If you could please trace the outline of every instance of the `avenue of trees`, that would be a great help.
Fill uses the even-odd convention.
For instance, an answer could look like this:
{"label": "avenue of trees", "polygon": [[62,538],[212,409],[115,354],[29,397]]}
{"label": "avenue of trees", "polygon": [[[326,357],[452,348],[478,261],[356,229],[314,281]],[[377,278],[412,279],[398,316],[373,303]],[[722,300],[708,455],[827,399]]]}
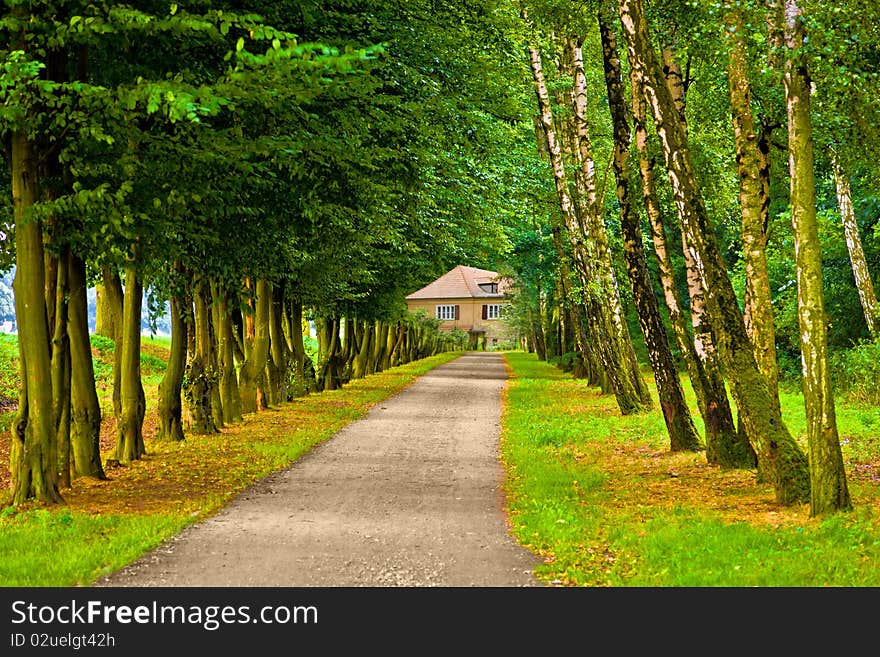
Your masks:
{"label": "avenue of trees", "polygon": [[[503,231],[494,221],[493,199],[477,193],[492,167],[464,176],[494,145],[487,137],[494,123],[509,125],[518,119],[500,83],[488,96],[481,79],[503,79],[503,60],[517,55],[500,25],[478,8],[434,6],[431,2],[338,4],[301,2],[35,2],[14,0],[0,14],[3,61],[0,116],[10,201],[4,214],[5,267],[16,266],[14,288],[21,371],[19,410],[11,435],[12,502],[58,503],[77,477],[106,477],[99,448],[101,410],[96,392],[86,310],[86,288],[97,285],[97,332],[115,341],[113,403],[116,431],[115,459],[123,465],[144,456],[145,395],[140,373],[142,298],[145,287],[171,303],[171,355],[159,392],[159,439],[182,440],[186,432],[210,433],[253,412],[312,390],[334,389],[349,379],[462,345],[461,335],[437,332],[434,319],[407,315],[403,297],[457,263],[488,258],[502,249]],[[320,355],[314,372],[303,348],[304,321],[316,326]]]}
{"label": "avenue of trees", "polygon": [[[875,7],[869,3],[833,3],[816,0],[720,0],[716,2],[619,0],[572,3],[535,1],[520,3],[534,94],[535,134],[546,177],[552,177],[555,206],[546,208],[538,225],[543,240],[522,232],[514,266],[520,273],[519,321],[541,359],[574,354],[573,370],[615,397],[621,414],[641,412],[651,403],[640,376],[632,342],[642,344],[654,378],[672,450],[704,450],[708,461],[724,468],[751,468],[772,485],[779,504],[809,503],[812,515],[821,515],[851,508],[836,422],[829,340],[840,350],[877,337],[878,314],[868,254],[877,261],[874,233],[877,217],[871,180],[876,177],[878,60]],[[806,450],[787,428],[779,402],[780,362],[799,362],[807,422]],[[687,373],[706,433],[698,436],[679,381],[679,368]],[[829,313],[828,288],[836,313]],[[828,247],[845,243],[844,253]]]}
{"label": "avenue of trees", "polygon": [[[772,485],[779,504],[809,503],[814,516],[851,508],[835,418],[831,354],[877,338],[880,316],[871,279],[880,259],[875,230],[879,210],[871,182],[877,178],[880,8],[860,0],[479,0],[443,3],[420,0],[93,3],[10,0],[0,22],[4,42],[0,118],[9,184],[3,264],[16,266],[15,299],[22,369],[19,417],[13,432],[13,501],[59,502],[74,477],[104,477],[97,441],[100,418],[88,345],[85,287],[98,286],[97,332],[116,341],[114,404],[119,462],[143,456],[144,395],[139,372],[141,298],[145,285],[171,304],[172,354],[160,391],[160,439],[182,440],[186,432],[210,433],[261,408],[459,344],[457,336],[438,333],[434,321],[405,315],[403,297],[458,263],[497,269],[517,280],[512,318],[527,348],[544,360],[567,359],[576,375],[614,398],[622,415],[648,411],[654,403],[645,376],[652,375],[672,450],[705,451],[707,462],[726,468],[750,468]],[[784,375],[802,381],[808,428],[804,450],[783,418],[778,389]],[[319,366],[310,373],[302,339],[303,321],[314,320],[320,345]],[[685,404],[686,385],[695,394],[696,409]]]}

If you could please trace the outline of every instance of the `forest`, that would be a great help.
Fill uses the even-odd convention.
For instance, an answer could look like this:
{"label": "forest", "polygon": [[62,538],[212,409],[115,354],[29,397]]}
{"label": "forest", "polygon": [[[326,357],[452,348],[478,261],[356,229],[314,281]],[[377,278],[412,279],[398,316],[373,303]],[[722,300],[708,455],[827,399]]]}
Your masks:
{"label": "forest", "polygon": [[[877,178],[880,7],[863,0],[537,0],[399,1],[110,2],[9,0],[2,13],[1,127],[7,185],[0,269],[14,271],[18,401],[9,429],[10,505],[60,505],[79,479],[106,479],[107,461],[124,466],[144,456],[146,398],[141,366],[144,289],[157,308],[170,307],[171,341],[156,395],[158,422],[150,441],[216,434],[250,414],[428,356],[465,348],[463,335],[439,331],[437,320],[407,313],[404,296],[458,264],[495,269],[516,281],[510,319],[520,336],[511,346],[557,366],[612,399],[621,417],[650,411],[655,389],[670,451],[702,453],[713,467],[754,471],[782,506],[808,503],[812,517],[849,511],[852,504],[834,409],[841,399],[878,406],[880,312],[871,279],[880,267]],[[113,454],[101,454],[102,411],[93,356],[95,334],[112,342]],[[779,389],[801,390],[806,420],[803,436],[788,428]],[[97,326],[90,332],[86,298],[97,289]],[[309,323],[318,340],[310,357]]]}

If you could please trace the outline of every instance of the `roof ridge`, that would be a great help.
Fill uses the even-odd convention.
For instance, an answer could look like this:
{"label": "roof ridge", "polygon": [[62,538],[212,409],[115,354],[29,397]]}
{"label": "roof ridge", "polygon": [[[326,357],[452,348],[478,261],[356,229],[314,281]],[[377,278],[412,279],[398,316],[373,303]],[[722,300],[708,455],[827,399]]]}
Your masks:
{"label": "roof ridge", "polygon": [[405,298],[410,299],[481,298],[502,296],[505,292],[493,293],[486,293],[477,282],[476,278],[487,277],[500,281],[506,279],[494,271],[459,264],[454,267],[432,282],[410,294]]}

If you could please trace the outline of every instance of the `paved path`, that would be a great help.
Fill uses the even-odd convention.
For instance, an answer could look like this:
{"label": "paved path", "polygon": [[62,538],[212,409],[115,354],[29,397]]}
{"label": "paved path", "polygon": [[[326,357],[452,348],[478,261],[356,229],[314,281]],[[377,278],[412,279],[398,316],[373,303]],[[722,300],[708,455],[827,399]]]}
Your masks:
{"label": "paved path", "polygon": [[97,582],[96,586],[367,586],[396,587],[458,586],[499,587],[539,585],[531,572],[539,560],[509,537],[505,520],[498,449],[501,392],[507,374],[501,356],[490,353],[469,353],[426,374],[406,389],[372,409],[366,417],[350,425],[286,469],[250,487],[215,516],[193,527],[128,567]]}

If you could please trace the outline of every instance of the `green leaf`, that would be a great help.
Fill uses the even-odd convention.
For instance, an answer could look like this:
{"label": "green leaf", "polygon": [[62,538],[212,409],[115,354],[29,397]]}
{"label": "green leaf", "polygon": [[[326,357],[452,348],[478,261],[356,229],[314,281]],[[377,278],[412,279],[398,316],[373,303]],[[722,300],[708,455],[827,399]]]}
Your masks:
{"label": "green leaf", "polygon": [[239,52],[243,50],[244,46],[244,38],[240,37],[237,42],[236,45],[236,52]]}

